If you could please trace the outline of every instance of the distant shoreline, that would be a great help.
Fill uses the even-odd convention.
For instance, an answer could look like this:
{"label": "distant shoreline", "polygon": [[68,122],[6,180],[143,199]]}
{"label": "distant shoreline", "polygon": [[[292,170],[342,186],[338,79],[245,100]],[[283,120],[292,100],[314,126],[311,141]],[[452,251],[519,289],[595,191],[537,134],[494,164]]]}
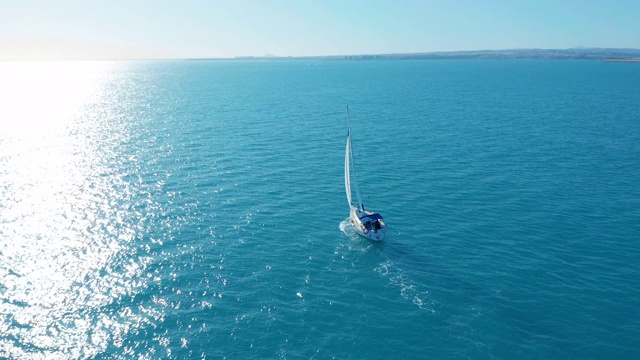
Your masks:
{"label": "distant shoreline", "polygon": [[346,55],[295,56],[275,56],[271,55],[261,56],[239,56],[231,58],[192,58],[186,60],[242,60],[246,61],[285,60],[326,61],[379,60],[445,60],[468,59],[514,59],[545,60],[595,60],[611,62],[640,62],[640,49],[596,48],[571,48],[569,49],[523,49],[489,50],[457,51],[412,53],[376,54]]}
{"label": "distant shoreline", "polygon": [[371,54],[339,55],[280,56],[271,55],[257,56],[216,57],[172,58],[127,58],[117,59],[113,58],[91,59],[4,59],[0,58],[0,63],[9,62],[38,61],[304,61],[309,62],[332,61],[349,61],[422,60],[572,60],[640,63],[640,49],[630,48],[571,48],[567,49],[518,49],[451,51],[405,53]]}
{"label": "distant shoreline", "polygon": [[605,59],[602,61],[609,62],[623,62],[636,63],[640,63],[640,59]]}

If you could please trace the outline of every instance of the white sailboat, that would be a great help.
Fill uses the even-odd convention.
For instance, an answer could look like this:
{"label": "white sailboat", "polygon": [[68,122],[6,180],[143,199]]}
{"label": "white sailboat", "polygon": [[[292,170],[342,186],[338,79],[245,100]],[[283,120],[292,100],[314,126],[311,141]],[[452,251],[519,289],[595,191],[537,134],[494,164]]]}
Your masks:
{"label": "white sailboat", "polygon": [[[377,241],[382,240],[386,232],[386,225],[381,215],[366,210],[362,201],[356,179],[351,143],[350,118],[348,106],[347,108],[348,116],[348,130],[345,155],[345,167],[344,171],[345,181],[345,186],[347,198],[350,208],[350,215],[349,217],[355,231],[359,234],[372,240]],[[357,207],[352,203],[351,190],[351,174],[353,171],[353,183],[355,190],[357,203]]]}

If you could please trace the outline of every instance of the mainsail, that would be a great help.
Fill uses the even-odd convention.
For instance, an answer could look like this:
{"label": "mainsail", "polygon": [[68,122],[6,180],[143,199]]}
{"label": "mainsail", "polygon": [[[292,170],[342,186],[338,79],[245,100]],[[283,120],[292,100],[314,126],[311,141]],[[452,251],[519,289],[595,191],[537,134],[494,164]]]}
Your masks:
{"label": "mainsail", "polygon": [[349,167],[350,159],[350,135],[347,136],[347,141],[345,155],[345,167],[344,171],[345,181],[345,188],[348,202],[350,207],[352,206],[350,181],[350,165]]}
{"label": "mainsail", "polygon": [[[354,163],[351,145],[350,122],[349,110],[347,105],[348,117],[349,121],[347,138],[345,154],[345,188],[349,205],[352,206],[351,190],[350,171],[350,163]],[[354,177],[354,185],[356,193],[356,197],[358,202],[358,208],[364,210],[364,207],[360,195],[359,190],[356,179],[355,170],[355,163],[354,166],[353,173]]]}

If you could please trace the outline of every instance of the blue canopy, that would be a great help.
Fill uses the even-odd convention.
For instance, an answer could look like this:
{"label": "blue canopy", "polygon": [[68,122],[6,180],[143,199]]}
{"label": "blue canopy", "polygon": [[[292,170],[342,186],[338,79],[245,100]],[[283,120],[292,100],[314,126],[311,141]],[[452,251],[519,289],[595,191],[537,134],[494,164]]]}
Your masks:
{"label": "blue canopy", "polygon": [[373,213],[375,214],[368,214],[364,216],[360,217],[360,220],[364,220],[373,221],[380,219],[383,219],[381,215],[377,213]]}

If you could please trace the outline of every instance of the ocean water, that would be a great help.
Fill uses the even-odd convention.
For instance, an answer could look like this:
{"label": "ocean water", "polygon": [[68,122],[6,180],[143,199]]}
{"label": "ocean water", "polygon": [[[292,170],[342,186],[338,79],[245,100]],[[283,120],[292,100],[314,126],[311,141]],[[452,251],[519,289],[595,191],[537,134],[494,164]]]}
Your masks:
{"label": "ocean water", "polygon": [[[582,61],[319,61],[207,61],[0,63],[0,358],[23,359],[251,359],[640,359],[640,68],[637,64]],[[381,212],[388,225],[387,237],[378,244],[357,236],[349,226],[343,174],[347,103],[350,107],[354,151],[360,188],[367,208]]]}

